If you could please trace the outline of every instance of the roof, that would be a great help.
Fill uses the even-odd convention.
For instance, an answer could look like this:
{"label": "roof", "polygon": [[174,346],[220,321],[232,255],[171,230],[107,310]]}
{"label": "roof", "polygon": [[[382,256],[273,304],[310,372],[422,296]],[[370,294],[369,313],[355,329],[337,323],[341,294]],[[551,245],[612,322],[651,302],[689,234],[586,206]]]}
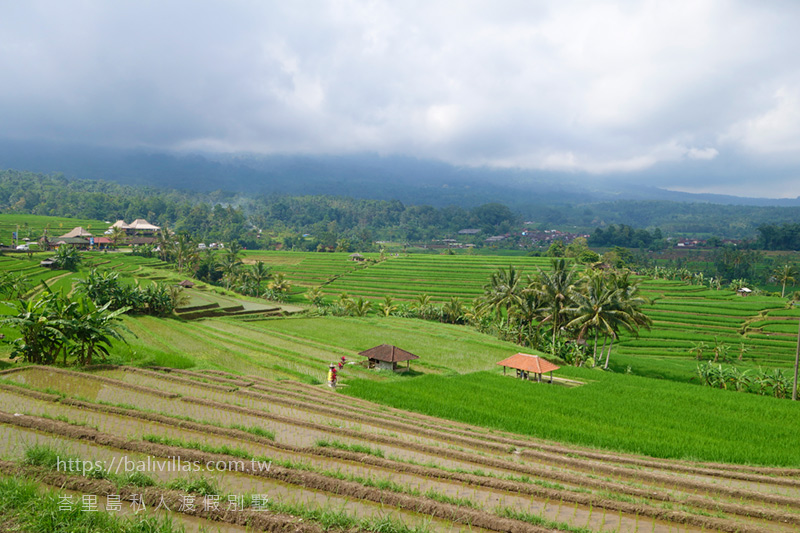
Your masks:
{"label": "roof", "polygon": [[534,373],[541,374],[559,369],[560,367],[536,355],[518,353],[497,363],[499,365]]}
{"label": "roof", "polygon": [[111,240],[109,238],[105,237],[95,237],[94,239],[94,243],[97,244],[111,244]]}
{"label": "roof", "polygon": [[129,227],[127,223],[126,224],[124,220],[118,220],[110,227],[118,227],[121,229],[128,229]]}
{"label": "roof", "polygon": [[182,281],[177,285],[179,285],[186,288],[190,288],[194,287],[195,283],[191,281],[187,279]]}
{"label": "roof", "polygon": [[151,224],[144,219],[135,219],[129,226],[128,224],[128,229],[141,230],[156,231],[160,229],[160,227]]}
{"label": "roof", "polygon": [[67,238],[86,237],[90,237],[93,235],[83,228],[79,226],[80,227],[76,227],[67,233],[57,238],[60,239]]}
{"label": "roof", "polygon": [[361,355],[369,358],[387,362],[400,362],[415,359],[419,359],[419,357],[398,347],[391,345],[383,344],[358,353]]}
{"label": "roof", "polygon": [[157,239],[154,237],[132,237],[127,240],[128,243],[132,245],[151,244],[155,243]]}
{"label": "roof", "polygon": [[749,293],[753,291],[752,290],[746,287],[741,287],[743,288],[738,289],[738,293],[739,292]]}
{"label": "roof", "polygon": [[55,244],[58,245],[64,244],[81,245],[89,245],[89,240],[77,237],[60,237]]}

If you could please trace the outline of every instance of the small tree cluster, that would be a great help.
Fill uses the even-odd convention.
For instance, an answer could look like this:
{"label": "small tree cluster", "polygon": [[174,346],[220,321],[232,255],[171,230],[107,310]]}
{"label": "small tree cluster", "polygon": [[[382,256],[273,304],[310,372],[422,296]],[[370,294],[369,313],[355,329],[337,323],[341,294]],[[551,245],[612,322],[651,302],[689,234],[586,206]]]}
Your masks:
{"label": "small tree cluster", "polygon": [[720,364],[714,364],[710,361],[698,365],[696,370],[703,383],[710,387],[769,396],[773,396],[777,398],[790,398],[792,387],[792,377],[784,374],[782,370],[778,369],[751,371],[753,370],[741,370],[736,367],[724,367]]}
{"label": "small tree cluster", "polygon": [[84,280],[80,280],[77,285],[79,290],[93,301],[96,305],[105,306],[113,310],[125,308],[130,310],[134,313],[158,316],[167,316],[172,313],[176,305],[177,293],[165,284],[159,283],[153,283],[142,288],[138,283],[132,284],[126,284],[121,282],[117,273],[108,271],[99,272],[93,268]]}
{"label": "small tree cluster", "polygon": [[97,356],[104,360],[108,354],[113,340],[124,340],[119,332],[125,328],[120,322],[119,315],[129,310],[124,307],[113,311],[109,310],[109,304],[98,307],[88,298],[84,296],[71,300],[59,294],[48,291],[36,298],[7,303],[13,310],[10,317],[0,321],[0,325],[12,327],[19,331],[20,337],[11,342],[12,348],[10,358],[20,358],[27,362],[47,365],[56,363],[58,356],[62,357],[65,365],[71,357],[78,365],[91,365]]}

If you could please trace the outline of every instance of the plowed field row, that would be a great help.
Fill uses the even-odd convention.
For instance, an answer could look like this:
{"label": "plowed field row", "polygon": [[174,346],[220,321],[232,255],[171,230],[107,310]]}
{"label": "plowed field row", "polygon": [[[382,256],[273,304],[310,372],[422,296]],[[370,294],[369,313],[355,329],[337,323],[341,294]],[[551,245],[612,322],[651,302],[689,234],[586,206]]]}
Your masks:
{"label": "plowed field row", "polygon": [[[257,376],[241,377],[221,372],[151,371],[98,368],[91,375],[31,368],[6,374],[4,378],[38,389],[49,387],[63,396],[48,395],[6,384],[0,392],[0,422],[18,432],[42,431],[54,439],[78,439],[85,444],[77,453],[104,459],[129,453],[165,458],[171,454],[196,458],[269,458],[277,465],[269,475],[247,470],[215,472],[215,480],[229,492],[252,490],[255,477],[260,489],[287,498],[311,490],[316,499],[303,501],[312,506],[344,496],[349,499],[349,511],[362,518],[370,517],[369,505],[383,501],[400,521],[415,525],[420,513],[447,519],[430,523],[433,530],[450,529],[460,522],[495,530],[537,530],[532,524],[506,517],[541,516],[550,526],[560,521],[591,531],[790,531],[800,525],[800,472],[790,469],[761,469],[660,460],[567,447],[385,408],[299,383],[276,382]],[[244,431],[250,426],[274,432],[274,440]],[[97,402],[103,400],[126,405],[116,407]],[[4,453],[4,459],[18,459],[18,454]],[[41,419],[41,415],[58,416],[60,420]],[[85,446],[102,446],[105,453]]]}

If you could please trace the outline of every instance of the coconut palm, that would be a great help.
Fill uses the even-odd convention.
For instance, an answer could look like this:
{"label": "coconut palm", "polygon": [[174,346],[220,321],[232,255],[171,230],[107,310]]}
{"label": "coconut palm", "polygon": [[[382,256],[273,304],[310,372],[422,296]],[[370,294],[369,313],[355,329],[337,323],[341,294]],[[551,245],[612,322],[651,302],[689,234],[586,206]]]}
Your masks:
{"label": "coconut palm", "polygon": [[462,301],[457,297],[451,297],[449,301],[444,304],[442,308],[442,317],[445,322],[454,324],[463,322],[466,309]]}
{"label": "coconut palm", "polygon": [[543,323],[548,322],[552,328],[551,354],[555,356],[556,337],[562,326],[567,320],[567,310],[571,304],[574,295],[578,289],[579,277],[575,265],[567,267],[567,263],[563,258],[551,259],[551,271],[547,272],[540,269],[536,277],[532,278],[528,290],[538,292],[542,303]]}
{"label": "coconut palm", "polygon": [[218,271],[222,272],[223,279],[226,289],[230,289],[231,285],[235,282],[241,270],[243,264],[242,261],[237,258],[236,254],[230,253],[225,253],[219,261],[217,268]]}
{"label": "coconut palm", "polygon": [[114,226],[111,228],[111,232],[108,237],[111,243],[113,249],[115,249],[127,239],[127,235],[124,229],[118,226]]}
{"label": "coconut palm", "polygon": [[383,316],[388,317],[396,310],[397,310],[397,306],[393,304],[393,299],[390,295],[385,295],[382,303],[381,301],[378,305],[380,312]]}
{"label": "coconut palm", "polygon": [[252,267],[248,273],[248,277],[255,283],[256,289],[256,294],[261,295],[261,286],[262,282],[269,280],[272,276],[270,267],[265,264],[264,262],[259,260]]}
{"label": "coconut palm", "polygon": [[363,317],[367,315],[370,310],[372,306],[371,302],[360,297],[355,300],[350,300],[347,307],[349,313],[353,316],[359,317]]}
{"label": "coconut palm", "polygon": [[197,245],[189,235],[185,233],[181,233],[173,240],[166,242],[178,270],[183,271],[193,266],[199,258],[199,254]]}
{"label": "coconut palm", "polygon": [[611,350],[620,328],[625,329],[637,335],[641,326],[649,330],[653,320],[641,311],[641,307],[651,302],[640,294],[640,286],[641,280],[633,280],[630,271],[626,270],[621,272],[612,272],[607,279],[615,289],[616,308],[620,311],[615,322],[614,335],[610,336],[610,343],[605,357],[604,369],[608,368]]}
{"label": "coconut palm", "polygon": [[282,273],[276,273],[269,283],[267,293],[269,297],[278,301],[285,301],[288,292],[291,288],[291,283],[286,279]]}
{"label": "coconut palm", "polygon": [[604,275],[597,273],[589,276],[583,291],[575,292],[572,296],[573,305],[567,309],[567,315],[573,318],[565,325],[566,329],[578,329],[578,342],[580,343],[591,330],[594,334],[593,356],[596,364],[598,360],[597,348],[598,344],[598,338],[601,334],[604,338],[603,347],[609,337],[613,340],[623,322],[629,321],[629,317],[622,308],[619,296],[620,290],[613,286]]}
{"label": "coconut palm", "polygon": [[526,289],[522,291],[522,296],[517,306],[511,309],[511,318],[516,323],[517,331],[517,343],[522,345],[524,340],[527,345],[534,346],[537,344],[534,340],[539,333],[534,331],[533,325],[542,314],[543,305],[540,296],[540,292]]}
{"label": "coconut palm", "polygon": [[428,294],[420,294],[416,299],[411,305],[411,308],[416,311],[420,318],[430,318],[433,308],[432,300]]}
{"label": "coconut palm", "polygon": [[795,283],[798,270],[795,265],[785,264],[772,271],[774,276],[782,285],[781,298],[785,297],[785,291],[787,282]]}
{"label": "coconut palm", "polygon": [[321,287],[317,286],[310,289],[305,293],[304,297],[310,301],[312,305],[316,306],[320,306],[323,301],[324,295]]}
{"label": "coconut palm", "polygon": [[491,274],[489,281],[484,287],[484,293],[481,299],[481,307],[485,309],[493,311],[498,319],[502,318],[504,311],[507,317],[510,309],[519,305],[522,299],[522,293],[523,287],[521,281],[521,271],[510,265],[507,270],[499,269]]}

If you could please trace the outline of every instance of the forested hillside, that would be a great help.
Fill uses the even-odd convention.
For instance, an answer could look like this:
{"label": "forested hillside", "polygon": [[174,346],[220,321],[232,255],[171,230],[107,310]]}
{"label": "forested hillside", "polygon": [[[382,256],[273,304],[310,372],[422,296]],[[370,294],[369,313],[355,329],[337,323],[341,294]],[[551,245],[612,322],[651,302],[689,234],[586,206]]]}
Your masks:
{"label": "forested hillside", "polygon": [[[307,247],[331,246],[342,237],[355,244],[383,240],[419,242],[451,236],[465,228],[481,229],[482,238],[521,229],[526,221],[531,228],[572,227],[588,233],[614,225],[625,225],[637,230],[649,230],[655,240],[672,236],[692,236],[763,240],[766,247],[786,249],[800,225],[800,207],[780,207],[623,200],[613,202],[535,205],[515,209],[495,201],[472,207],[457,204],[441,207],[400,201],[319,195],[258,195],[224,191],[202,192],[128,185],[108,181],[70,179],[62,175],[46,175],[13,170],[0,171],[0,212],[19,213],[101,220],[146,218],[152,222],[179,231],[187,231],[202,240],[240,240],[248,247],[262,246],[256,239],[260,230],[282,238],[307,234],[317,239]],[[595,237],[596,245],[603,246],[606,240]],[[758,228],[768,228],[766,234]]]}

